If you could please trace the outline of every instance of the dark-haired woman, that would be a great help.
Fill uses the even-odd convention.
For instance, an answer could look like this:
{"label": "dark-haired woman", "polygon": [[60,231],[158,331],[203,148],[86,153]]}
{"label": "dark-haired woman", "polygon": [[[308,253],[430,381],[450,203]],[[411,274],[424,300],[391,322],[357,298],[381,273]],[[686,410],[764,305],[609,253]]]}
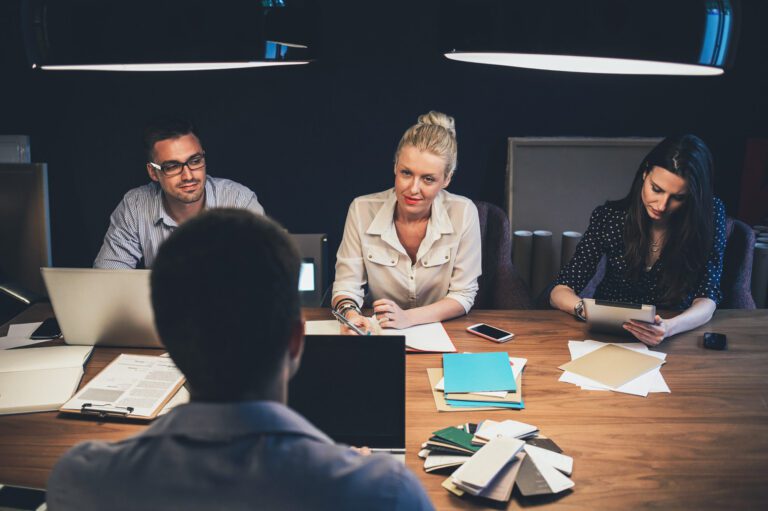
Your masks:
{"label": "dark-haired woman", "polygon": [[713,158],[703,141],[692,134],[665,139],[648,154],[636,174],[628,194],[623,200],[607,202],[593,211],[589,225],[570,262],[562,269],[550,294],[550,305],[584,319],[583,303],[579,295],[593,275],[602,256],[607,255],[606,275],[595,291],[595,299],[651,304],[663,309],[683,310],[681,314],[666,320],[657,315],[653,324],[632,321],[623,327],[641,341],[654,347],[667,337],[695,328],[709,321],[721,297],[720,282],[725,241],[725,215],[723,203],[712,195]]}

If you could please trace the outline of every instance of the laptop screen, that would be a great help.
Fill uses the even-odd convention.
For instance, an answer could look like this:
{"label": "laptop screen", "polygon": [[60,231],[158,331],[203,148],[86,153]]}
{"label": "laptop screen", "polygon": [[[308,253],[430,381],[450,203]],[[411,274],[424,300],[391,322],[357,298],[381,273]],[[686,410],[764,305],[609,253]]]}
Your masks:
{"label": "laptop screen", "polygon": [[314,259],[308,258],[304,258],[301,263],[299,281],[298,287],[299,291],[315,291],[315,266]]}
{"label": "laptop screen", "polygon": [[373,448],[405,448],[405,336],[340,336],[329,335],[325,336],[307,336],[301,366],[289,386],[289,405],[335,441],[354,446],[365,446]]}

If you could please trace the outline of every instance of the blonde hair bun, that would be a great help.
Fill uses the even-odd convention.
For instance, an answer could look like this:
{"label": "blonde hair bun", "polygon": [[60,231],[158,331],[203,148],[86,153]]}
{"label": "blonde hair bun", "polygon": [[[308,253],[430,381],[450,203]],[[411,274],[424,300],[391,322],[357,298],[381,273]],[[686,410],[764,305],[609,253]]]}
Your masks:
{"label": "blonde hair bun", "polygon": [[397,147],[394,159],[396,163],[403,146],[410,145],[422,151],[427,151],[440,157],[445,161],[445,177],[449,179],[457,168],[457,143],[454,118],[443,113],[435,111],[431,111],[418,117],[418,122],[407,130],[402,137]]}
{"label": "blonde hair bun", "polygon": [[449,131],[454,138],[456,137],[455,122],[454,118],[441,112],[431,111],[427,113],[419,116],[417,122],[421,125],[434,125],[442,127]]}

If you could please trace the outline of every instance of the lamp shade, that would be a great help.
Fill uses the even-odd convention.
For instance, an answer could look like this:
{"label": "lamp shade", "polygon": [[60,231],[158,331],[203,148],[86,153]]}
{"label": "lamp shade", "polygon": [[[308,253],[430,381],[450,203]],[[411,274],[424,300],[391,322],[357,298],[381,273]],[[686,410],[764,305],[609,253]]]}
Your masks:
{"label": "lamp shade", "polygon": [[249,1],[245,0],[219,0],[215,2],[200,0],[138,0],[124,1],[102,0],[23,0],[22,17],[28,60],[33,68],[52,70],[93,70],[168,71],[222,69],[299,64],[310,62],[310,16],[308,3],[300,0]]}
{"label": "lamp shade", "polygon": [[732,64],[738,28],[738,0],[444,0],[443,7],[446,51],[445,56],[453,60],[546,70],[617,74],[683,75],[719,75]]}

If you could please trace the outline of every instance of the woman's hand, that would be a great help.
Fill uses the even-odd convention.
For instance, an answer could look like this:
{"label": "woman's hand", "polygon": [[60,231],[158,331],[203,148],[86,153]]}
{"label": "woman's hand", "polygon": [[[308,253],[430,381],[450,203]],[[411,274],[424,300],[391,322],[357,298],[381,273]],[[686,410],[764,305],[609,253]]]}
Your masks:
{"label": "woman's hand", "polygon": [[632,320],[628,323],[624,323],[623,327],[642,342],[650,346],[657,346],[666,338],[669,333],[669,325],[658,315],[656,315],[654,324]]}
{"label": "woman's hand", "polygon": [[[349,310],[345,315],[346,319],[366,333],[371,332],[372,328],[367,318],[353,310]],[[359,335],[353,330],[343,324],[340,324],[340,333],[343,335]]]}
{"label": "woman's hand", "polygon": [[412,321],[408,317],[407,311],[402,310],[396,303],[388,299],[380,299],[373,302],[374,312],[381,328],[391,328],[400,329],[407,328],[413,325]]}

